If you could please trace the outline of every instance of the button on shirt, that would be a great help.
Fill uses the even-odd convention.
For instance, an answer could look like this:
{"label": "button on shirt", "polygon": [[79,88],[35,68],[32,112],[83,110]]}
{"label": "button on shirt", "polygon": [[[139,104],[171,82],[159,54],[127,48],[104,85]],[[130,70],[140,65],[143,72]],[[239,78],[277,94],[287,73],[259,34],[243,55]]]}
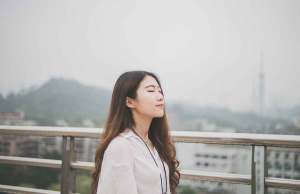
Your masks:
{"label": "button on shirt", "polygon": [[[163,162],[165,167],[167,178],[165,179],[165,175],[162,162],[156,149],[152,150],[149,146],[149,148],[157,163],[158,167],[156,165],[148,149],[142,140],[130,129],[127,128],[111,141],[104,153],[98,184],[97,194],[162,194],[160,174],[161,174],[163,191],[168,194],[170,194],[169,179],[169,168],[166,162]],[[165,186],[166,188],[165,180],[167,181],[167,192]]]}

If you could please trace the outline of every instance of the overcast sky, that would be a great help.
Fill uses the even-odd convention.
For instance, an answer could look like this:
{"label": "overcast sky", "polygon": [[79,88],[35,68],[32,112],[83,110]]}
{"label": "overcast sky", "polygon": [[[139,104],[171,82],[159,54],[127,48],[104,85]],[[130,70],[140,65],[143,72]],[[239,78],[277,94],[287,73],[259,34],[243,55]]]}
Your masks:
{"label": "overcast sky", "polygon": [[6,94],[10,91],[16,91],[21,88],[44,83],[51,77],[62,77],[76,79],[83,83],[112,89],[115,81],[122,72],[129,70],[148,70],[157,73],[161,79],[166,96],[166,100],[193,103],[201,105],[216,105],[236,110],[252,110],[254,106],[261,52],[266,79],[266,102],[267,106],[285,107],[300,104],[300,4],[299,0],[182,0],[125,0],[65,1],[61,0],[39,1],[28,1],[0,0],[0,92]]}

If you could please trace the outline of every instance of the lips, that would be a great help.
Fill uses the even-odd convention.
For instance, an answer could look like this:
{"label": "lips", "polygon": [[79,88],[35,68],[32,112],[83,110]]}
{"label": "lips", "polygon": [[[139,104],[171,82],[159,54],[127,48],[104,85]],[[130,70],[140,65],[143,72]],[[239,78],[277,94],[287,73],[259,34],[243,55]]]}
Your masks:
{"label": "lips", "polygon": [[163,104],[158,104],[160,105],[156,105],[156,107],[161,108],[165,105]]}

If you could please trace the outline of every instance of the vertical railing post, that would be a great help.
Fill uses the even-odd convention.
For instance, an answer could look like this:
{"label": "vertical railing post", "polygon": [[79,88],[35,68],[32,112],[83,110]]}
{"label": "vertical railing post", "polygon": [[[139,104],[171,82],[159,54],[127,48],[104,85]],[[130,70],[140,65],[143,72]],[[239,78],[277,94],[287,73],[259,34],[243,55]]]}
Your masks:
{"label": "vertical railing post", "polygon": [[75,139],[74,137],[70,137],[70,169],[69,173],[70,171],[70,177],[69,175],[70,181],[70,191],[72,191],[72,193],[75,193],[75,187],[76,179],[75,170],[72,168],[71,163],[72,162],[76,160],[75,145]]}
{"label": "vertical railing post", "polygon": [[265,146],[256,146],[256,155],[255,153],[256,159],[255,157],[256,165],[256,193],[259,194],[266,194],[267,192],[266,188],[265,179],[267,176],[267,154],[267,147]]}
{"label": "vertical railing post", "polygon": [[62,153],[62,164],[61,189],[61,193],[64,194],[69,194],[74,192],[75,186],[75,174],[74,170],[72,170],[71,166],[71,162],[75,160],[75,144],[74,137],[71,137],[63,136]]}
{"label": "vertical railing post", "polygon": [[255,155],[255,145],[252,145],[251,150],[251,194],[256,194],[256,170]]}
{"label": "vertical railing post", "polygon": [[264,159],[263,164],[264,164],[263,179],[263,186],[262,184],[263,188],[262,186],[263,192],[265,194],[267,194],[267,187],[265,183],[266,177],[268,177],[268,170],[267,155],[267,146],[264,146],[263,155],[264,153],[263,161]]}

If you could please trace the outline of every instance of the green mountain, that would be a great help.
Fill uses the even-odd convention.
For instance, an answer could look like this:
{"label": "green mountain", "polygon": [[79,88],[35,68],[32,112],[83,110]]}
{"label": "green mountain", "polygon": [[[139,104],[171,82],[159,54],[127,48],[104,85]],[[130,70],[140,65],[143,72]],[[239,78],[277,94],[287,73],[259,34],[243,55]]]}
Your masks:
{"label": "green mountain", "polygon": [[40,87],[36,88],[33,87],[16,94],[10,94],[5,98],[0,95],[0,108],[1,112],[22,111],[25,113],[25,120],[35,120],[41,125],[54,125],[56,120],[63,120],[73,124],[78,124],[84,119],[89,119],[97,123],[101,123],[105,118],[110,98],[111,91],[95,87],[87,86],[82,84],[77,81],[60,78],[52,78]]}

